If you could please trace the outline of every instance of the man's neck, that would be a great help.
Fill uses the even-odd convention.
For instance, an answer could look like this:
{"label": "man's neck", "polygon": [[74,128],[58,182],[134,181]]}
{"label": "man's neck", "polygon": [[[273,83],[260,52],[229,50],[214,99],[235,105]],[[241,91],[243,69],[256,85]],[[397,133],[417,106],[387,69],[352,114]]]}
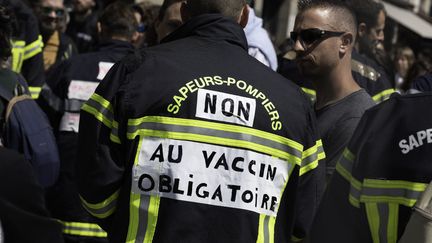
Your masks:
{"label": "man's neck", "polygon": [[351,71],[345,71],[335,70],[326,76],[322,76],[318,81],[318,79],[314,81],[314,85],[316,89],[316,98],[315,109],[318,110],[326,106],[334,103],[357,91],[361,89],[358,85],[354,80],[352,76]]}

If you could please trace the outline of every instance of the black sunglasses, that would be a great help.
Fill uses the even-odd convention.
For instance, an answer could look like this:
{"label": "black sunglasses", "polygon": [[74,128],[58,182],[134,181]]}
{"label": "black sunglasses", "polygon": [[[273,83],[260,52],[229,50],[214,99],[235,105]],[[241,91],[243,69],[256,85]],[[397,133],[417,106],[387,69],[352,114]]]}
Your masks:
{"label": "black sunglasses", "polygon": [[295,43],[298,39],[300,36],[302,44],[310,45],[314,43],[319,40],[331,37],[334,37],[342,35],[346,33],[347,32],[339,32],[323,30],[316,28],[312,28],[308,29],[304,29],[299,32],[293,32],[295,31],[290,32],[290,39]]}

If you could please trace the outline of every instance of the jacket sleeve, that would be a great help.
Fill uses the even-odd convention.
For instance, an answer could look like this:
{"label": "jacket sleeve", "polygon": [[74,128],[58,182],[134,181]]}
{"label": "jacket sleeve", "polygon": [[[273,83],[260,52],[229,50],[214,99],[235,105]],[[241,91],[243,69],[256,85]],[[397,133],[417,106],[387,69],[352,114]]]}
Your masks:
{"label": "jacket sleeve", "polygon": [[28,18],[25,22],[25,32],[26,30],[25,42],[26,44],[24,48],[23,64],[21,72],[28,82],[30,91],[33,99],[37,99],[43,85],[45,81],[44,66],[43,53],[43,41],[39,31],[38,22],[36,18],[33,14],[29,14]]}
{"label": "jacket sleeve", "polygon": [[291,242],[298,242],[303,240],[308,234],[324,190],[325,184],[325,155],[322,142],[318,134],[315,117],[311,108],[309,108],[307,114],[308,126],[306,136],[304,143],[304,150],[302,156],[302,160],[299,171],[299,182],[297,191],[296,210],[296,218]]}
{"label": "jacket sleeve", "polygon": [[77,172],[78,188],[83,206],[91,215],[100,219],[105,219],[114,213],[116,209],[116,204],[119,196],[126,165],[125,159],[127,156],[122,152],[122,147],[127,140],[123,137],[118,135],[120,130],[124,132],[123,124],[121,119],[123,117],[122,87],[126,78],[126,69],[121,63],[115,65],[98,87],[96,91],[86,103],[82,107],[80,118]]}
{"label": "jacket sleeve", "polygon": [[328,186],[313,224],[310,236],[310,242],[350,242],[354,243],[369,242],[373,242],[369,232],[368,221],[359,202],[361,186],[361,179],[353,175],[353,169],[356,165],[356,154],[364,138],[363,136],[368,126],[364,115],[347,147],[345,149],[336,166],[336,170]]}
{"label": "jacket sleeve", "polygon": [[69,71],[70,64],[68,60],[54,65],[50,68],[46,75],[47,79],[46,84],[43,86],[37,101],[39,105],[46,114],[55,132],[59,131],[59,127],[60,121],[64,112],[64,101],[67,96],[68,87],[70,82]]}

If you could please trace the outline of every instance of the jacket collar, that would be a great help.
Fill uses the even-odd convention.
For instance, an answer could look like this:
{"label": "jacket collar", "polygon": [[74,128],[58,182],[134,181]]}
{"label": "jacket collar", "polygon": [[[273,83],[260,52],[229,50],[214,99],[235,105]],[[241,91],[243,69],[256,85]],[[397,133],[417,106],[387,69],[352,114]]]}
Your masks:
{"label": "jacket collar", "polygon": [[130,43],[126,41],[117,40],[111,39],[104,39],[106,40],[101,40],[97,46],[96,47],[96,51],[106,51],[115,49],[118,50],[133,50],[134,48],[134,46]]}
{"label": "jacket collar", "polygon": [[246,50],[247,50],[247,41],[243,30],[241,26],[237,23],[230,19],[223,16],[219,14],[204,14],[191,19],[185,23],[178,29],[163,39],[160,43],[165,43],[192,36],[195,36],[205,38],[210,38],[213,40],[220,40],[228,42],[239,46]]}

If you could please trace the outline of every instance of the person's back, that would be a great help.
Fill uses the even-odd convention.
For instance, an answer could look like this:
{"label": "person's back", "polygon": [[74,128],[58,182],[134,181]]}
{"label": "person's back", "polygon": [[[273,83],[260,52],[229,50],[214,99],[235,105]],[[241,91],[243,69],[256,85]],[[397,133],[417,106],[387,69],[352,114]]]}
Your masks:
{"label": "person's back", "polygon": [[[318,201],[323,184],[317,162],[324,157],[321,145],[316,136],[313,113],[307,100],[298,89],[248,55],[246,38],[239,24],[220,14],[196,14],[194,7],[204,2],[219,5],[220,1],[205,1],[197,0],[182,6],[195,17],[164,39],[161,45],[146,49],[115,66],[83,108],[80,125],[79,187],[84,207],[95,216],[102,219],[111,241],[118,242],[131,240],[155,242],[289,242],[293,231],[304,237]],[[246,6],[240,1],[228,1],[238,15]],[[305,210],[295,212],[297,202]]]}
{"label": "person's back", "polygon": [[404,96],[397,95],[377,106],[366,111],[342,157],[337,166],[335,175],[329,185],[318,214],[311,234],[313,242],[395,242],[402,234],[415,202],[432,179],[432,172],[429,159],[432,155],[431,125],[432,117],[428,111],[432,103],[432,94],[416,94]]}
{"label": "person's back", "polygon": [[134,48],[131,43],[131,39],[135,32],[137,24],[130,7],[122,3],[118,3],[108,6],[101,15],[99,19],[101,27],[101,40],[94,52],[77,55],[68,60],[53,67],[48,74],[47,87],[42,91],[40,103],[49,116],[53,126],[56,131],[62,166],[59,182],[48,192],[48,207],[53,214],[71,229],[65,233],[70,241],[78,242],[82,240],[88,240],[100,242],[106,242],[106,234],[96,223],[81,206],[76,186],[76,180],[75,169],[77,161],[78,139],[80,112],[82,106],[94,92],[99,83],[105,76],[113,65],[129,54],[134,53]]}
{"label": "person's back", "polygon": [[62,227],[56,220],[52,219],[46,209],[43,190],[37,182],[32,170],[31,165],[20,155],[17,152],[0,147],[0,219],[3,230],[0,235],[4,237],[5,242],[10,243],[35,242],[60,243],[63,242],[61,231]]}

